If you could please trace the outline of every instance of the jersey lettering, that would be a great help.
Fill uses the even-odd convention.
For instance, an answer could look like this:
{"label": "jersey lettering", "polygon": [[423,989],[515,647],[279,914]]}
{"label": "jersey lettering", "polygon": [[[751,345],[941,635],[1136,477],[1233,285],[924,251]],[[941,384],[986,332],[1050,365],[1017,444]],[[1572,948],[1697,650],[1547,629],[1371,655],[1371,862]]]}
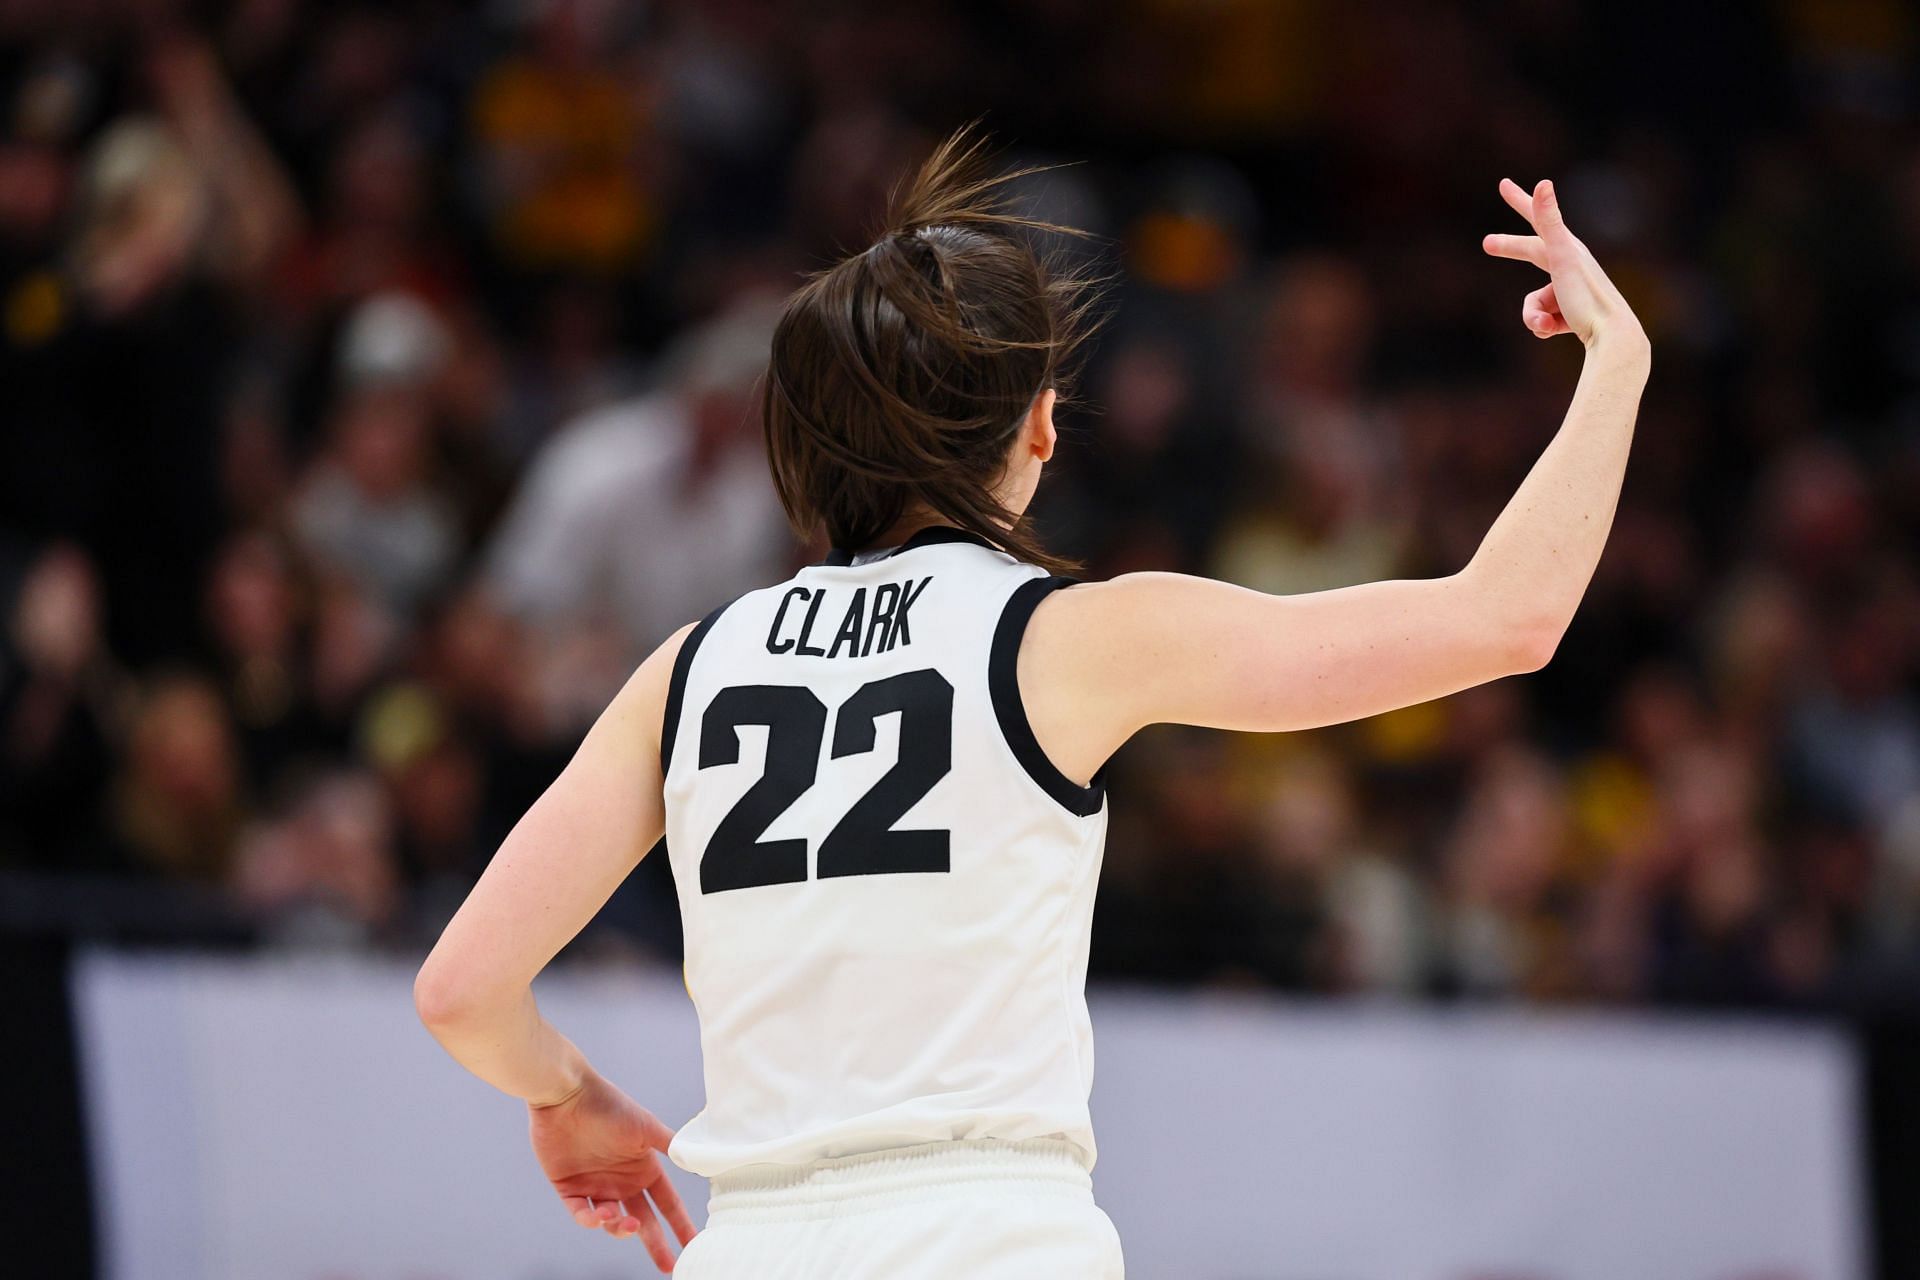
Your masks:
{"label": "jersey lettering", "polygon": [[867,629],[864,652],[874,652],[876,635],[883,641],[890,634],[892,618],[900,596],[900,589],[898,583],[886,582],[877,587],[875,591],[873,610]]}
{"label": "jersey lettering", "polygon": [[843,649],[855,656],[859,656],[861,626],[864,616],[866,589],[862,587],[857,589],[838,629],[827,656],[832,659],[841,656]]}
{"label": "jersey lettering", "polygon": [[794,647],[794,641],[790,639],[779,639],[778,635],[789,606],[796,597],[802,600],[807,599],[810,593],[806,587],[793,587],[785,593],[775,613],[768,635],[766,646],[769,653],[780,654],[791,651]]}
{"label": "jersey lettering", "polygon": [[814,592],[798,639],[797,656],[822,656],[824,651],[808,644],[816,618],[828,592],[823,589]]}
{"label": "jersey lettering", "polygon": [[910,579],[906,582],[900,602],[892,622],[887,648],[891,648],[896,644],[907,644],[912,641],[908,629],[908,612],[913,603],[917,600],[931,581],[930,577],[920,581],[917,586]]}
{"label": "jersey lettering", "polygon": [[[870,614],[867,587],[859,587],[839,610],[840,621],[833,629],[831,643],[824,649],[812,642],[816,624],[831,591],[826,588],[791,587],[782,597],[774,613],[765,644],[767,652],[778,655],[792,653],[798,656],[865,657],[910,644],[909,609],[924,593],[932,578],[882,583],[874,589]],[[796,631],[787,632],[790,608],[798,601],[807,605]]]}

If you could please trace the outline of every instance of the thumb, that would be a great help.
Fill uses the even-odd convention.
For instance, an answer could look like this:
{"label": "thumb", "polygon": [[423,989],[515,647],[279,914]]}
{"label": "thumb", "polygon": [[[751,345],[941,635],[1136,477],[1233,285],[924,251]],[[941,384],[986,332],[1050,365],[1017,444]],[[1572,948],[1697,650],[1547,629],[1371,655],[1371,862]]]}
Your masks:
{"label": "thumb", "polygon": [[1533,192],[1533,223],[1543,238],[1565,232],[1565,225],[1552,180],[1541,180]]}

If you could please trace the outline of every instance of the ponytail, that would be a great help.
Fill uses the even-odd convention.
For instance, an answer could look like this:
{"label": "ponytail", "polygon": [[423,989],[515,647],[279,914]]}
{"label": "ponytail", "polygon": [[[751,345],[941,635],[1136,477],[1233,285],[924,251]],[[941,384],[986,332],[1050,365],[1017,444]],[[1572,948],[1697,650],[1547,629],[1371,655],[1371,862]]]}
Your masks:
{"label": "ponytail", "polygon": [[994,497],[1019,431],[1037,398],[1049,388],[1065,394],[1076,355],[1089,330],[1094,291],[1087,278],[1042,259],[1032,242],[1039,235],[1076,232],[1014,213],[1006,205],[1006,185],[1036,170],[996,174],[988,167],[983,140],[969,127],[946,139],[892,200],[886,228],[870,247],[813,276],[788,302],[774,334],[763,412],[768,457],[783,506],[801,537],[824,530],[833,545],[855,551],[872,546],[916,507],[1056,574],[1076,567],[1041,547],[1024,521]]}

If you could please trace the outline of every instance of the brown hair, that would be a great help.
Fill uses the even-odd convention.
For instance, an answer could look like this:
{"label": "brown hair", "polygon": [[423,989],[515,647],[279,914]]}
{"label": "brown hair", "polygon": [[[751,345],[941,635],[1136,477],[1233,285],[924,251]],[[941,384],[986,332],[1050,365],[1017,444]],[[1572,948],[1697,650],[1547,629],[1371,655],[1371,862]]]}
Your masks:
{"label": "brown hair", "polygon": [[1006,208],[1006,185],[1037,170],[996,174],[988,167],[983,139],[970,126],[947,138],[894,196],[885,231],[870,247],[811,277],[788,301],[774,334],[762,414],[769,460],[783,506],[801,537],[823,529],[834,546],[854,550],[870,547],[919,504],[936,517],[982,537],[1017,558],[1061,573],[1076,567],[1041,547],[1028,527],[993,496],[1017,434],[1037,396],[1050,387],[1063,391],[1072,358],[1087,332],[1093,293],[1088,278],[1041,257],[1032,239],[1050,232],[1078,233],[1019,215]]}

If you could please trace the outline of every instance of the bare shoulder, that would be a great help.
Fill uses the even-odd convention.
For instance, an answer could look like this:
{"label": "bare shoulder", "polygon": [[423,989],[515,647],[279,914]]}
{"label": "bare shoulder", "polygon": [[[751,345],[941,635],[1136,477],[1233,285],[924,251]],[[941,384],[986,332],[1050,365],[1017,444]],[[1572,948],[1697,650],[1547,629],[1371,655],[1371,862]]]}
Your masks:
{"label": "bare shoulder", "polygon": [[1204,611],[1218,607],[1223,598],[1265,599],[1258,593],[1214,580],[1170,572],[1139,572],[1074,586],[1051,594],[1035,611],[1021,656],[1023,681],[1030,661],[1036,671],[1052,676],[1121,674],[1168,658],[1170,646],[1181,645]]}
{"label": "bare shoulder", "polygon": [[1037,740],[1063,774],[1083,784],[1128,737],[1148,721],[1146,709],[1153,704],[1146,686],[1156,666],[1181,660],[1176,620],[1193,588],[1219,585],[1172,573],[1136,573],[1052,592],[1036,607],[1020,647],[1018,665],[1019,690]]}
{"label": "bare shoulder", "polygon": [[1218,650],[1222,622],[1244,622],[1259,611],[1273,607],[1277,598],[1218,580],[1170,572],[1137,572],[1054,592],[1036,609],[1019,659],[1023,689],[1031,671],[1037,680],[1080,687],[1110,703],[1127,704],[1129,692],[1146,692],[1144,684],[1176,663],[1190,663]]}

